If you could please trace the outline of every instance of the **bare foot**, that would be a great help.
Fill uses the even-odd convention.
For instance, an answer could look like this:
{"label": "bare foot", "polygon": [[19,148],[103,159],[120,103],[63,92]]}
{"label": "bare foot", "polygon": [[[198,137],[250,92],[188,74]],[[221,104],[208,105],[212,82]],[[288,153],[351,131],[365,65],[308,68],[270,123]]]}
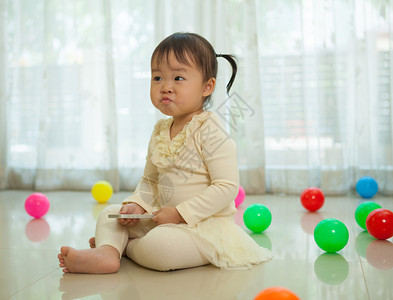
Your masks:
{"label": "bare foot", "polygon": [[61,252],[58,256],[59,262],[59,266],[63,268],[63,272],[68,273],[81,273],[98,274],[113,273],[117,272],[120,266],[119,257],[118,251],[114,248],[107,245],[105,245],[98,248],[82,250],[77,250],[73,248],[69,247],[62,247]]}

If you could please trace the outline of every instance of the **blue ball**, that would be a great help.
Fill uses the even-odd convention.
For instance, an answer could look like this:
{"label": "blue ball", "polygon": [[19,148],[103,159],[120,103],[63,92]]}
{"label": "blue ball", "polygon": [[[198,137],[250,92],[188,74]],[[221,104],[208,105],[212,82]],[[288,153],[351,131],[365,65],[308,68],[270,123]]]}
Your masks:
{"label": "blue ball", "polygon": [[376,180],[371,177],[367,176],[365,176],[358,180],[358,181],[356,185],[356,190],[360,196],[367,199],[371,198],[377,194],[378,190],[378,185],[376,181]]}

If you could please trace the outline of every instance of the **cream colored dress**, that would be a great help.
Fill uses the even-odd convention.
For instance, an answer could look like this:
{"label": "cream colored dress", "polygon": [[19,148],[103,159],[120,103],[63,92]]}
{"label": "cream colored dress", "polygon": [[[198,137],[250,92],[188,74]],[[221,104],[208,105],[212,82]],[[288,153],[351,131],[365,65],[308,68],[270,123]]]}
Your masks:
{"label": "cream colored dress", "polygon": [[239,182],[239,177],[236,153],[236,146],[214,113],[205,111],[199,115],[195,115],[179,134],[171,140],[170,135],[170,128],[174,118],[162,119],[156,124],[150,140],[144,173],[136,190],[131,196],[124,200],[123,204],[134,202],[140,205],[150,214],[163,206],[175,206],[187,224],[169,225],[185,231],[192,237],[200,251],[210,262],[218,267],[226,269],[244,269],[272,258],[272,254],[269,250],[259,246],[255,241],[234,222],[233,217],[236,212],[234,200],[238,192]]}

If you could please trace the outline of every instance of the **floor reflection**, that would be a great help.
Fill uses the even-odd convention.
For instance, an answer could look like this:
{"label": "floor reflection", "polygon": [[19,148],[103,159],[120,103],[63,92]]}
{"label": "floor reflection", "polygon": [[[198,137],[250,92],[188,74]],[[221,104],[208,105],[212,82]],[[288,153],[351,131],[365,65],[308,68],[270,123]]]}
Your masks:
{"label": "floor reflection", "polygon": [[367,247],[366,254],[366,258],[369,263],[375,268],[384,270],[393,269],[393,243],[389,241],[385,240],[373,240]]}
{"label": "floor reflection", "polygon": [[[63,292],[62,299],[78,299],[90,296],[97,295],[104,295],[112,292],[119,289],[121,285],[121,280],[122,278],[120,273],[114,274],[101,274],[97,275],[93,274],[85,275],[87,274],[66,274],[60,279],[58,291]],[[131,297],[132,294],[130,294],[130,299],[140,299],[133,296]],[[132,293],[131,287],[129,292]]]}
{"label": "floor reflection", "polygon": [[[75,299],[99,294],[102,299],[121,299],[125,295],[129,295],[129,299],[223,299],[232,299],[234,295],[239,296],[235,299],[243,299],[242,293],[247,291],[247,287],[258,279],[258,281],[263,282],[264,264],[256,266],[249,270],[227,271],[223,271],[211,265],[200,267],[175,271],[163,272],[154,271],[138,266],[128,259],[123,258],[120,271],[116,274],[104,275],[66,274],[61,278],[59,285],[59,291],[63,292],[62,299]],[[174,282],[178,288],[168,289],[168,286],[173,286]]]}
{"label": "floor reflection", "polygon": [[99,203],[95,204],[93,208],[92,213],[94,219],[97,220],[98,217],[105,208],[111,204],[108,203]]}
{"label": "floor reflection", "polygon": [[355,243],[357,253],[361,256],[361,257],[366,258],[366,254],[367,248],[370,243],[375,240],[367,231],[362,231],[357,235]]}
{"label": "floor reflection", "polygon": [[262,233],[251,233],[250,236],[258,245],[268,249],[271,250],[272,250],[272,243],[270,239],[266,234]]}
{"label": "floor reflection", "polygon": [[50,233],[50,227],[46,220],[41,218],[39,219],[33,219],[28,222],[25,227],[25,233],[28,239],[33,242],[39,242],[43,241],[48,238],[48,237]]}
{"label": "floor reflection", "polygon": [[340,284],[347,278],[349,270],[349,265],[345,258],[341,255],[337,253],[323,253],[318,257],[314,263],[314,270],[315,274],[319,280],[327,284],[332,285]]}
{"label": "floor reflection", "polygon": [[317,212],[307,212],[306,214],[305,212],[301,218],[301,226],[304,232],[310,235],[312,235],[314,234],[314,230],[317,224],[325,218],[319,213]]}
{"label": "floor reflection", "polygon": [[356,251],[361,257],[366,258],[370,265],[377,269],[387,270],[393,268],[393,243],[387,240],[378,240],[371,236],[367,231],[363,231],[357,235],[356,240]]}

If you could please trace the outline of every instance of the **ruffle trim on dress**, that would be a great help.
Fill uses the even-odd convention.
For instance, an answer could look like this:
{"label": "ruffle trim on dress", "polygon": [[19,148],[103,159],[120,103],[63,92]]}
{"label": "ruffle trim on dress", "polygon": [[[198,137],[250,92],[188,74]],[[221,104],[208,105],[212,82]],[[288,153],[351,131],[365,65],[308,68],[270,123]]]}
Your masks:
{"label": "ruffle trim on dress", "polygon": [[194,115],[191,120],[183,127],[182,131],[175,136],[171,141],[170,136],[170,128],[173,122],[173,117],[159,120],[154,129],[152,139],[150,145],[151,160],[157,167],[166,168],[173,165],[174,162],[181,152],[192,143],[192,137],[196,132],[208,118],[211,114],[211,112],[205,111],[200,114]]}

